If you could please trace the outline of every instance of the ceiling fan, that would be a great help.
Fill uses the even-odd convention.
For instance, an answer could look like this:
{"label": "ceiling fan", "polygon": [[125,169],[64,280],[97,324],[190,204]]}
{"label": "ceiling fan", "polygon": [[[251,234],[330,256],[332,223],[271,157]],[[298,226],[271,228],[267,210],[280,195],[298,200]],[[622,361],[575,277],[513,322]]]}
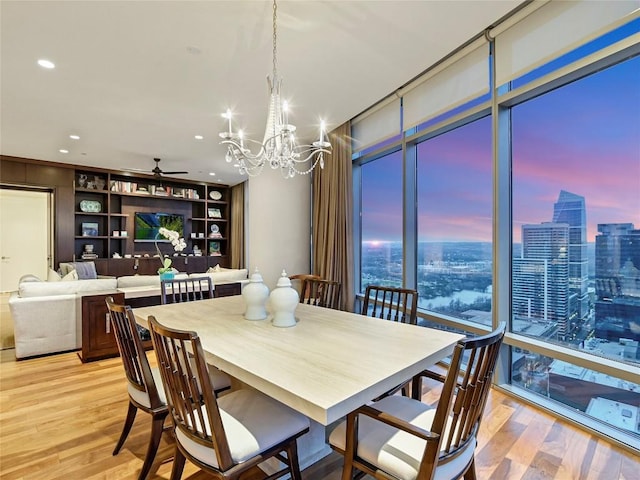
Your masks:
{"label": "ceiling fan", "polygon": [[164,175],[187,174],[190,172],[184,171],[163,171],[159,166],[160,158],[153,158],[156,163],[155,167],[150,171],[139,169],[123,169],[123,170],[139,172],[147,172],[152,174],[156,178],[160,178]]}

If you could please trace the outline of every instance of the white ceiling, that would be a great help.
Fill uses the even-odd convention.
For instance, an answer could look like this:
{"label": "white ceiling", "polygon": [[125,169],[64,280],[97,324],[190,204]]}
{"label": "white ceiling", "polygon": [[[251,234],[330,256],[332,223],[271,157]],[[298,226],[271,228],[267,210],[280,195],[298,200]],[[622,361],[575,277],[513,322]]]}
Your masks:
{"label": "white ceiling", "polygon": [[[224,160],[225,148],[219,144],[218,132],[226,129],[220,114],[230,107],[247,135],[262,139],[268,99],[266,76],[272,72],[272,8],[271,1],[0,1],[1,32],[0,152],[6,155],[117,169],[128,168],[153,169],[153,157],[160,157],[163,170],[189,170],[182,178],[235,184],[243,180]],[[300,139],[315,137],[320,117],[326,120],[329,131],[389,94],[522,3],[518,0],[440,1],[337,1],[279,1],[278,6],[278,70],[283,82],[283,95],[290,100],[290,121],[297,125]],[[56,68],[48,71],[35,64],[41,57],[55,62]],[[81,140],[70,140],[69,134],[78,134]],[[199,133],[204,140],[193,139]]]}

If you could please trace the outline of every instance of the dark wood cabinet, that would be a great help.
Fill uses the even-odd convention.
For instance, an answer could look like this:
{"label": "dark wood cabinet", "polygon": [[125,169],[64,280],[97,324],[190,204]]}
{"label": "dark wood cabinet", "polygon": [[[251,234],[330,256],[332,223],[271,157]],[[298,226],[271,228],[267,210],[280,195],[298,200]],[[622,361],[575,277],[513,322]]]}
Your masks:
{"label": "dark wood cabinet", "polygon": [[105,301],[108,296],[112,296],[117,303],[124,303],[124,293],[111,293],[107,294],[85,295],[81,298],[82,306],[82,341],[81,360],[85,362],[119,355],[108,314],[108,310]]}
{"label": "dark wood cabinet", "polygon": [[228,296],[239,295],[241,294],[241,283],[225,283],[223,284],[216,284],[214,290],[214,296],[215,298]]}
{"label": "dark wood cabinet", "polygon": [[[117,344],[114,336],[112,332],[112,326],[108,315],[108,311],[105,300],[108,296],[112,296],[116,303],[123,304],[129,302],[125,302],[124,293],[114,293],[116,292],[82,296],[82,348],[79,356],[83,363],[96,360],[117,356],[119,355]],[[146,304],[136,305],[137,306],[146,306],[160,303],[159,295],[154,297],[149,297],[150,302]],[[148,340],[143,336],[143,342],[144,348],[148,350],[152,348],[152,343],[149,336]]]}
{"label": "dark wood cabinet", "polygon": [[[116,356],[119,354],[115,338],[112,332],[112,326],[108,314],[105,298],[112,296],[117,304],[131,303],[133,308],[160,304],[160,296],[145,297],[134,299],[130,302],[125,302],[124,293],[106,292],[92,295],[85,295],[81,298],[82,320],[82,348],[79,354],[80,358],[83,363]],[[240,283],[216,284],[214,292],[215,297],[238,295],[242,292]],[[144,349],[152,349],[152,344],[151,340],[143,340]]]}

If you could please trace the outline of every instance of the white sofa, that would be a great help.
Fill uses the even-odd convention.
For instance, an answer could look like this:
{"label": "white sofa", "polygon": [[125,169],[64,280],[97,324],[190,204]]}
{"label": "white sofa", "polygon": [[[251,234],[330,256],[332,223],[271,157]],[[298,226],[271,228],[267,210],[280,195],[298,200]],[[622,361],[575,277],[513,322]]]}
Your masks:
{"label": "white sofa", "polygon": [[14,325],[15,350],[16,358],[22,358],[49,353],[60,352],[81,348],[81,307],[80,300],[82,295],[106,291],[115,291],[117,287],[117,279],[94,279],[52,282],[24,281],[20,282],[18,291],[10,294],[9,305]]}
{"label": "white sofa", "polygon": [[[10,294],[9,305],[14,324],[15,354],[18,359],[40,355],[75,350],[82,347],[82,313],[81,300],[83,295],[116,292],[124,292],[126,296],[159,295],[160,284],[159,275],[135,275],[116,278],[102,278],[65,281],[42,281],[28,274],[20,281],[18,291]],[[238,282],[243,286],[248,282],[246,269],[218,269],[206,273],[177,274],[176,278],[209,275],[215,284]]]}

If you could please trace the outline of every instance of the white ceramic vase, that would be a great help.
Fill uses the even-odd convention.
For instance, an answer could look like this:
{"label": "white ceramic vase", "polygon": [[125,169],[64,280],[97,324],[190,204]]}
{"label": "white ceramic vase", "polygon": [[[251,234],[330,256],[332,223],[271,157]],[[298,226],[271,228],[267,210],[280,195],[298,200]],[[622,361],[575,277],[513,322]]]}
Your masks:
{"label": "white ceramic vase", "polygon": [[275,327],[291,327],[296,325],[295,311],[299,302],[299,296],[297,291],[291,286],[291,282],[284,270],[277,283],[276,288],[270,293],[270,302],[273,313],[273,318],[272,322]]}
{"label": "white ceramic vase", "polygon": [[257,268],[251,276],[250,281],[244,288],[242,292],[242,296],[246,306],[244,318],[248,320],[263,320],[267,318],[266,303],[269,296],[269,288],[263,283],[263,279]]}

